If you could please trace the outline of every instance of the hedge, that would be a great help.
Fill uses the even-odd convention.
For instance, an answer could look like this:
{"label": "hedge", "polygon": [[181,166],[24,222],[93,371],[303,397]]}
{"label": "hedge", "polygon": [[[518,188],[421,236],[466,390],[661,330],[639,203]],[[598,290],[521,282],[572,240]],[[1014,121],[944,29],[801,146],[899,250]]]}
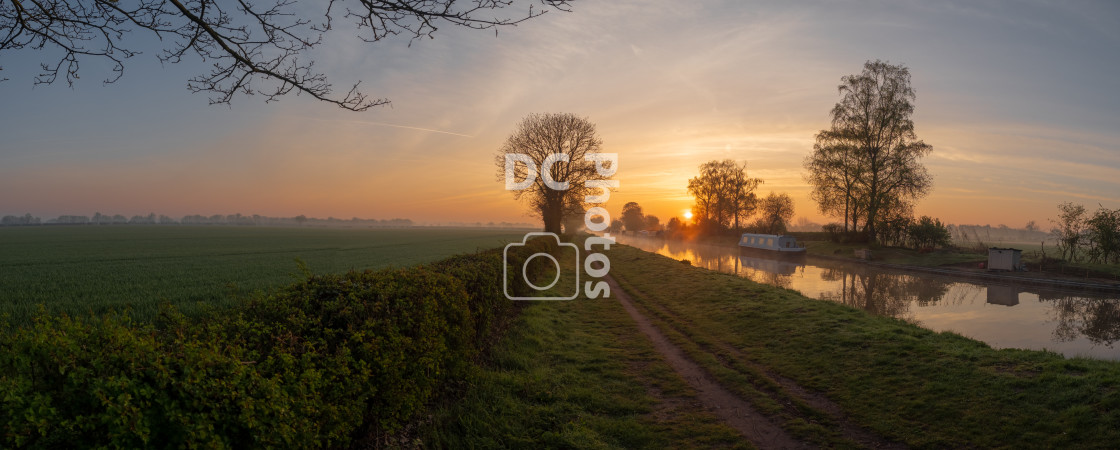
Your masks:
{"label": "hedge", "polygon": [[[223,314],[203,320],[187,319],[167,306],[155,324],[136,324],[125,315],[110,315],[86,320],[40,315],[31,326],[0,334],[0,447],[38,448],[81,447],[345,448],[366,437],[396,433],[423,415],[425,406],[453,380],[462,377],[492,339],[495,328],[513,310],[502,289],[503,255],[497,250],[449,258],[426,266],[315,276],[268,295],[260,295]],[[530,253],[553,250],[553,244],[536,240],[514,253],[511,264],[521,264]]]}

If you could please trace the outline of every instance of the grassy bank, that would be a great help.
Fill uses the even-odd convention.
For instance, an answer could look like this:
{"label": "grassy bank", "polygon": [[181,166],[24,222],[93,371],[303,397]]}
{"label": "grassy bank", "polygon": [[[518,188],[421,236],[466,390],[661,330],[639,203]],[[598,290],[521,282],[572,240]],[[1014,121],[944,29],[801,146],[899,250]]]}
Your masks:
{"label": "grassy bank", "polygon": [[910,249],[863,244],[845,243],[837,243],[826,241],[805,242],[808,254],[817,256],[836,257],[856,260],[855,251],[862,249],[871,249],[873,261],[893,264],[932,267],[965,263],[977,263],[987,261],[987,255],[953,249],[940,249],[925,253]]}
{"label": "grassy bank", "polygon": [[609,299],[581,300],[562,302],[526,302],[520,315],[486,363],[477,369],[467,382],[460,401],[439,407],[421,439],[425,446],[436,448],[749,448],[738,433],[698,406],[694,391],[674,373],[618,304]]}
{"label": "grassy bank", "polygon": [[1110,447],[1120,440],[1120,363],[1066,358],[1054,353],[1017,350],[993,350],[985,344],[950,333],[936,333],[899,320],[875,316],[837,304],[805,298],[793,292],[758,284],[745,279],[688,266],[671,259],[620,246],[611,249],[612,273],[643,308],[694,359],[727,386],[757,403],[794,434],[823,445],[843,445],[843,440],[825,414],[806,404],[783,407],[797,397],[778,381],[784,379],[823,394],[843,408],[851,420],[891,440],[918,447]]}

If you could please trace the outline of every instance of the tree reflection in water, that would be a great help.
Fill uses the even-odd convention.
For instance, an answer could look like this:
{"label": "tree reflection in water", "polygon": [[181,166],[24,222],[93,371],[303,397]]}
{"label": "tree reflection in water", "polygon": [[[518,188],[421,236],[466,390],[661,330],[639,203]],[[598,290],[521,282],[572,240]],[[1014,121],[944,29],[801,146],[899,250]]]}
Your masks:
{"label": "tree reflection in water", "polygon": [[[899,271],[861,264],[816,258],[805,261],[785,259],[763,254],[743,253],[738,248],[688,242],[620,236],[619,242],[680,260],[687,260],[695,266],[739,275],[757,282],[801,291],[810,296],[840,303],[876,314],[918,322],[937,315],[943,328],[947,322],[945,317],[956,317],[972,336],[982,340],[991,339],[1003,346],[1016,346],[1011,334],[1022,334],[1028,347],[1042,337],[1055,342],[1079,342],[1062,351],[1071,355],[1084,353],[1091,346],[1112,348],[1120,338],[1120,295],[1066,292],[1039,293],[1037,304],[1034,299],[1035,287],[962,280],[931,274]],[[1037,321],[1043,314],[1048,315],[1056,327],[1037,327]],[[1105,358],[1120,359],[1120,354],[1095,352]],[[1024,314],[1020,307],[1036,312]]]}
{"label": "tree reflection in water", "polygon": [[1067,342],[1083,336],[1096,345],[1102,345],[1112,349],[1114,343],[1120,339],[1120,299],[1093,298],[1056,294],[1047,294],[1039,293],[1039,300],[1053,302],[1052,317],[1057,323],[1053,333],[1055,340]]}

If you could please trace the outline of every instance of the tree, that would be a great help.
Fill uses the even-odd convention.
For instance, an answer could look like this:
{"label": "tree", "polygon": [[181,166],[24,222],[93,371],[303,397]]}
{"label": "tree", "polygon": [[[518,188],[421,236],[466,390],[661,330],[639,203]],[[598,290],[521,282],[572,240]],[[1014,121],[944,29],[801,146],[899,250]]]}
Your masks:
{"label": "tree", "polygon": [[647,215],[645,218],[645,228],[649,231],[657,231],[660,229],[660,225],[659,218],[655,216],[651,215]]}
{"label": "tree", "polygon": [[1092,262],[1107,264],[1111,262],[1120,262],[1120,209],[1114,210],[1107,209],[1102,206],[1092,217],[1085,221],[1085,238],[1089,243],[1088,255]]}
{"label": "tree", "polygon": [[1083,205],[1075,204],[1071,202],[1066,202],[1058,205],[1059,217],[1051,231],[1057,241],[1062,260],[1077,261],[1077,251],[1082,241],[1086,211]]}
{"label": "tree", "polygon": [[629,202],[624,205],[622,210],[621,219],[627,231],[631,231],[636,232],[644,229],[646,223],[641,206],[635,202]]}
{"label": "tree", "polygon": [[681,229],[683,225],[681,221],[678,217],[671,217],[665,226],[665,230],[667,233],[671,234]]}
{"label": "tree", "polygon": [[1029,220],[1025,226],[1025,230],[1032,232],[1040,230],[1035,220]]}
{"label": "tree", "polygon": [[701,221],[712,222],[724,228],[739,229],[741,222],[753,215],[757,208],[757,198],[753,191],[763,180],[747,176],[746,163],[738,164],[732,160],[728,159],[721,161],[713,160],[699,166],[700,175],[689,180],[688,191],[695,199],[693,211]]}
{"label": "tree", "polygon": [[845,226],[850,223],[854,229],[861,221],[869,240],[876,240],[882,217],[892,208],[910,207],[914,201],[928,193],[932,180],[920,159],[932,152],[932,147],[917,139],[911,117],[914,111],[915,92],[911,86],[909,69],[902,65],[893,65],[880,61],[867,61],[861,74],[845,76],[838,88],[841,99],[832,109],[832,127],[817,134],[813,152],[805,161],[806,179],[814,188],[813,196],[822,212],[831,215],[839,215],[843,211]]}
{"label": "tree", "polygon": [[951,235],[948,228],[938,219],[934,219],[927,216],[922,216],[918,221],[910,225],[907,233],[912,245],[915,249],[931,249],[937,247],[945,247],[950,245],[951,241]]}
{"label": "tree", "polygon": [[[546,232],[560,233],[563,219],[566,215],[582,214],[585,208],[587,195],[603,195],[598,186],[610,186],[604,183],[596,184],[596,180],[608,180],[613,174],[615,168],[608,155],[600,154],[602,143],[593,124],[586,118],[581,118],[573,114],[530,114],[519,123],[516,129],[499,149],[495,158],[499,179],[507,183],[532,181],[524,189],[511,189],[516,199],[527,201],[544,223]],[[509,155],[527,158],[519,163]],[[552,155],[563,155],[558,160]],[[566,186],[559,188],[553,182]]]}
{"label": "tree", "polygon": [[612,219],[610,226],[610,232],[616,234],[621,233],[623,229],[623,222],[619,219]]}
{"label": "tree", "polygon": [[847,232],[856,229],[864,211],[863,195],[860,190],[858,182],[862,176],[864,169],[862,162],[857,156],[857,148],[835,134],[819,134],[812,154],[807,157],[803,165],[808,169],[804,179],[814,188],[810,195],[818,204],[818,209],[821,213],[834,217],[838,215],[843,218],[843,231]]}
{"label": "tree", "polygon": [[[39,0],[0,2],[0,52],[25,49],[60,55],[41,64],[42,72],[35,79],[35,84],[52,84],[61,76],[71,85],[79,76],[79,64],[88,60],[102,60],[113,68],[105,83],[117,82],[124,75],[124,61],[140,53],[137,48],[150,42],[159,42],[164,46],[157,56],[161,63],[175,63],[193,55],[211,63],[211,72],[188,79],[189,91],[212,93],[211,103],[228,104],[236,94],[262,94],[268,102],[295,91],[357,112],[388,103],[386,98],[369,98],[354,85],[342,97],[335,94],[325,74],[313,70],[311,54],[318,49],[328,32],[344,22],[362,41],[373,42],[401,34],[414,40],[434,36],[439,26],[452,25],[481,30],[514,25],[547,12],[530,6],[527,13],[510,16],[503,12],[514,0],[482,0],[467,2],[452,0],[345,1],[337,0],[307,4],[292,0],[265,1],[242,0],[235,3],[212,0]],[[549,8],[569,11],[567,0],[539,0]]]}
{"label": "tree", "polygon": [[783,233],[787,230],[788,225],[794,214],[793,199],[787,193],[777,194],[771,192],[761,203],[761,216],[757,224],[761,231],[768,234],[778,234]]}

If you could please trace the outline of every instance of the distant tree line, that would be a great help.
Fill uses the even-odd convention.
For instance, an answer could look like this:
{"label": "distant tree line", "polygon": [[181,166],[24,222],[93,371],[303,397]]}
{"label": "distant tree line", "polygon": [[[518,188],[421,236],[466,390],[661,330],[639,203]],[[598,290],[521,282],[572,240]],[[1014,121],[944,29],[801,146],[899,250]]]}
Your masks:
{"label": "distant tree line", "polygon": [[[793,199],[786,193],[771,193],[762,199],[754,192],[760,184],[764,184],[764,180],[748,176],[746,163],[737,163],[732,159],[708,161],[699,167],[699,175],[689,180],[688,191],[694,198],[693,207],[695,234],[713,235],[746,231],[771,234],[781,234],[787,231],[794,212]],[[674,217],[674,232],[682,232],[691,226]]]}
{"label": "distant tree line", "polygon": [[793,200],[787,193],[772,193],[761,199],[753,192],[764,180],[747,176],[746,164],[727,159],[709,161],[699,166],[699,175],[689,180],[688,191],[694,198],[691,223],[678,217],[672,217],[664,223],[657,216],[644,214],[642,207],[636,202],[629,202],[625,204],[619,217],[611,222],[611,233],[626,231],[638,233],[665,234],[672,237],[689,239],[699,235],[708,236],[740,233],[745,231],[762,233],[779,234],[787,231],[794,213]]}
{"label": "distant tree line", "polygon": [[965,224],[949,225],[949,230],[953,241],[961,245],[984,248],[989,245],[1003,242],[1014,243],[1026,243],[1048,241],[1052,241],[1051,235],[1047,232],[1040,230],[1034,220],[1028,222],[1024,228],[1012,228],[1005,224],[994,225]]}
{"label": "distant tree line", "polygon": [[411,227],[414,223],[409,219],[398,218],[381,220],[375,219],[363,219],[355,217],[350,219],[342,219],[331,217],[324,219],[307,217],[303,215],[292,217],[273,217],[258,215],[243,215],[239,213],[227,215],[216,214],[211,216],[197,215],[187,215],[177,220],[167,215],[151,213],[147,215],[135,215],[130,218],[120,214],[110,215],[97,212],[93,216],[77,215],[63,215],[44,221],[29,214],[21,216],[8,215],[0,219],[0,226],[63,225],[223,225],[246,226],[277,226],[356,227]]}

